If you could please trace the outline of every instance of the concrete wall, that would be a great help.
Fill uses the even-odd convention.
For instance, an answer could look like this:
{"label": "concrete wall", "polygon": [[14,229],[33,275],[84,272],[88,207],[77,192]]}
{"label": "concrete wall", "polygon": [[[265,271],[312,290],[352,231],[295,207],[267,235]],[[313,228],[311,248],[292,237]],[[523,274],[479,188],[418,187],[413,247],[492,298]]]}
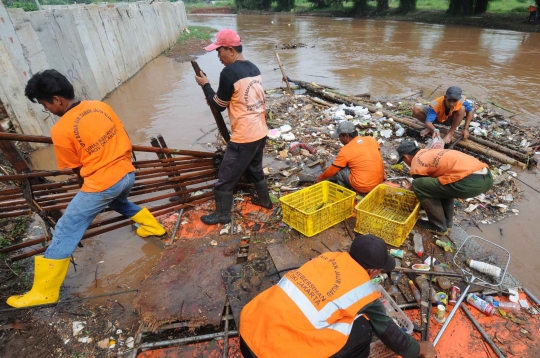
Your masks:
{"label": "concrete wall", "polygon": [[4,105],[16,129],[21,133],[36,135],[49,135],[50,128],[54,123],[42,109],[41,105],[31,103],[24,95],[25,85],[32,75],[40,71],[53,68],[65,75],[74,85],[76,96],[81,99],[101,99],[131,77],[147,63],[173,44],[187,26],[187,18],[183,2],[125,3],[102,5],[94,5],[44,6],[44,11],[26,12],[20,9],[6,9],[0,0],[0,100]]}

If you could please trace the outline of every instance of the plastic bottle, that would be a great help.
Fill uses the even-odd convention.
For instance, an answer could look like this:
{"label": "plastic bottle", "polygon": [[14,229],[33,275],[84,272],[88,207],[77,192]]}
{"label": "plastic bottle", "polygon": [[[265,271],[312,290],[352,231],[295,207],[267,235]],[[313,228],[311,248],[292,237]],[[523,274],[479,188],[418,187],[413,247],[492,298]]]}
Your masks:
{"label": "plastic bottle", "polygon": [[501,272],[501,268],[498,267],[487,263],[470,259],[467,259],[467,263],[470,267],[488,275],[498,278],[500,276]]}
{"label": "plastic bottle", "polygon": [[453,245],[449,242],[445,242],[441,240],[436,240],[436,245],[437,245],[442,248],[447,252],[449,252],[453,253],[452,246]]}
{"label": "plastic bottle", "polygon": [[409,285],[413,294],[413,295],[415,299],[420,306],[421,303],[421,294],[417,287],[414,284],[412,280],[409,280]]}
{"label": "plastic bottle", "polygon": [[519,303],[515,302],[507,302],[499,301],[498,304],[498,309],[515,313],[520,313],[521,307]]}
{"label": "plastic bottle", "polygon": [[[448,290],[452,285],[450,281],[447,277],[442,276],[438,276],[436,277],[438,285],[444,290]],[[433,269],[437,272],[445,272],[445,269],[440,265],[435,265]]]}
{"label": "plastic bottle", "polygon": [[494,314],[495,312],[495,307],[482,299],[473,293],[472,293],[467,296],[467,302],[475,307],[481,311],[485,314],[489,316]]}
{"label": "plastic bottle", "polygon": [[[429,297],[429,285],[428,281],[426,277],[422,275],[418,275],[415,280],[417,284],[420,288],[422,293],[422,297],[426,299],[426,301]],[[435,288],[431,287],[431,302],[433,303],[437,303],[438,301],[438,297],[437,292],[433,289]]]}
{"label": "plastic bottle", "polygon": [[414,233],[413,239],[414,243],[414,249],[417,256],[421,258],[423,254],[424,250],[423,244],[423,240],[421,235],[417,233]]}

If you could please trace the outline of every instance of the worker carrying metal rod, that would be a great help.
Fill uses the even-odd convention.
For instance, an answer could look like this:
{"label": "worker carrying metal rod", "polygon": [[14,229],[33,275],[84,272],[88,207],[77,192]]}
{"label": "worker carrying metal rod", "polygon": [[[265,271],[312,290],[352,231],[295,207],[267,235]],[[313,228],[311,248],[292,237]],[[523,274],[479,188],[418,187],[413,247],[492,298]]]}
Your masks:
{"label": "worker carrying metal rod", "polygon": [[436,358],[434,345],[429,342],[418,342],[400,329],[387,314],[379,293],[375,290],[371,280],[383,271],[391,272],[395,267],[395,259],[388,254],[386,242],[373,235],[357,235],[348,252],[327,252],[311,260],[296,270],[288,272],[277,284],[258,295],[242,309],[240,317],[240,347],[244,358],[261,357],[334,357],[351,357],[360,358],[369,356],[372,334],[375,333],[388,348],[405,358],[416,357]]}
{"label": "worker carrying metal rod", "polygon": [[140,225],[136,233],[143,238],[152,235],[162,236],[166,231],[148,210],[134,204],[127,199],[135,179],[135,170],[131,160],[132,146],[122,123],[110,106],[101,101],[76,101],[73,87],[66,77],[55,70],[51,69],[35,74],[26,84],[25,95],[33,102],[39,102],[46,111],[61,117],[50,130],[59,169],[72,169],[78,176],[81,189],[71,201],[55,227],[52,242],[42,256],[35,256],[34,282],[31,291],[23,295],[9,297],[6,304],[18,308],[57,302],[61,286],[67,274],[69,263],[69,258],[76,248],[90,224],[102,210],[108,207],[129,218]]}
{"label": "worker carrying metal rod", "polygon": [[240,37],[236,32],[230,29],[223,29],[217,33],[215,42],[204,48],[208,52],[216,50],[219,59],[225,67],[220,74],[219,86],[216,93],[212,88],[208,79],[202,71],[195,76],[195,80],[204,90],[210,106],[214,106],[220,111],[228,110],[229,117],[231,124],[232,134],[219,170],[218,177],[214,190],[216,205],[215,212],[201,217],[202,222],[209,225],[231,222],[230,213],[233,202],[233,190],[244,173],[254,183],[258,198],[252,198],[252,203],[268,209],[273,208],[262,166],[263,152],[265,147],[268,130],[265,117],[266,113],[266,105],[261,73],[255,65],[244,58],[242,53],[243,49]]}

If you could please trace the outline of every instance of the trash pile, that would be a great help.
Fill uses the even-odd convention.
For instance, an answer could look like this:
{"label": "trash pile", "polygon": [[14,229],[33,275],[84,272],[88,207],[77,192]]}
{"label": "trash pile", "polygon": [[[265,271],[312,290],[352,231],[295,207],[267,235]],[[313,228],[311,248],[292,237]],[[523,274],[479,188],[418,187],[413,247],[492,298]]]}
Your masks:
{"label": "trash pile", "polygon": [[[297,190],[308,184],[331,164],[342,146],[338,139],[330,138],[340,121],[347,120],[355,123],[360,136],[372,136],[380,142],[387,178],[393,185],[409,189],[412,180],[405,164],[396,164],[397,158],[396,148],[403,140],[417,140],[420,146],[430,143],[431,139],[420,137],[418,131],[385,116],[383,112],[392,110],[396,113],[406,114],[416,102],[406,101],[376,102],[375,107],[380,110],[373,113],[363,106],[335,105],[305,94],[278,96],[273,94],[267,97],[267,122],[269,129],[266,153],[275,160],[263,169],[269,180],[269,185],[275,193]],[[475,227],[479,223],[490,224],[510,215],[519,213],[515,206],[520,199],[521,192],[516,179],[517,175],[508,164],[501,165],[494,160],[490,160],[492,174],[496,182],[491,190],[475,198],[456,200],[456,223],[471,221]],[[493,137],[511,139],[518,148],[522,143],[528,146],[532,143],[532,130],[511,123],[495,111],[485,110],[476,101],[471,101],[473,106],[478,108],[480,113],[476,115],[471,125],[471,132],[480,130],[489,138]]]}
{"label": "trash pile", "polygon": [[307,45],[303,43],[284,43],[280,45],[280,49],[286,50],[287,49],[295,49],[303,47],[307,47]]}

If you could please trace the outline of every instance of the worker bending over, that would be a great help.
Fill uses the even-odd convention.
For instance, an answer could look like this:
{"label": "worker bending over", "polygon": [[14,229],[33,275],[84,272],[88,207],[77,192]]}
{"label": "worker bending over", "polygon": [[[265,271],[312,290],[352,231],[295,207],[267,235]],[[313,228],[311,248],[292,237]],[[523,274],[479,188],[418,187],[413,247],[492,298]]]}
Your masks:
{"label": "worker bending over", "polygon": [[446,124],[446,120],[450,120],[450,129],[443,139],[446,144],[450,143],[455,131],[465,117],[465,124],[462,131],[463,139],[467,140],[469,136],[468,129],[474,115],[474,111],[470,104],[462,94],[461,88],[456,86],[452,86],[447,89],[446,94],[432,101],[429,106],[421,105],[417,105],[413,106],[413,116],[425,124],[426,128],[419,133],[423,136],[430,134],[434,137],[440,136],[439,129],[435,128],[434,124]]}
{"label": "worker bending over", "polygon": [[254,183],[258,198],[251,199],[254,204],[270,209],[272,205],[262,166],[263,152],[265,146],[268,129],[265,118],[266,112],[266,105],[261,73],[255,65],[243,57],[241,39],[235,31],[226,28],[217,33],[215,42],[204,48],[208,51],[217,50],[219,60],[225,66],[220,75],[219,85],[217,93],[212,89],[208,79],[203,72],[195,76],[197,83],[204,89],[210,105],[221,111],[227,109],[231,125],[232,135],[219,170],[218,179],[214,187],[214,192],[216,204],[216,211],[209,215],[202,216],[201,219],[206,225],[231,222],[230,213],[233,201],[233,190],[244,173]]}
{"label": "worker bending over", "polygon": [[400,144],[397,149],[399,157],[398,163],[404,161],[410,168],[410,173],[413,177],[412,187],[422,207],[426,211],[429,221],[419,220],[417,224],[430,232],[442,235],[446,235],[453,225],[454,205],[454,198],[471,198],[488,191],[493,185],[493,178],[487,165],[471,156],[455,150],[437,149],[420,149],[415,141],[408,141]]}
{"label": "worker bending over", "polygon": [[349,252],[327,252],[311,260],[297,269],[289,272],[275,285],[257,296],[242,309],[240,316],[240,347],[244,358],[303,357],[310,358],[325,357],[343,357],[360,358],[369,356],[372,333],[376,334],[387,347],[404,358],[419,357],[436,357],[433,344],[429,342],[418,342],[400,329],[388,315],[371,280],[383,271],[392,271],[395,266],[395,259],[388,254],[386,242],[374,235],[359,235],[354,239]]}
{"label": "worker bending over", "polygon": [[14,307],[23,307],[58,302],[60,288],[68,271],[69,258],[79,243],[90,224],[102,210],[108,207],[138,223],[137,234],[142,237],[153,235],[161,236],[166,232],[149,211],[134,204],[127,199],[135,180],[134,167],[131,161],[132,146],[122,123],[112,109],[105,103],[98,101],[76,101],[72,84],[61,74],[55,70],[46,70],[33,76],[26,85],[25,94],[32,102],[38,102],[49,112],[61,117],[50,130],[59,169],[73,169],[77,174],[82,187],[69,204],[54,229],[52,241],[43,256],[35,256],[34,282],[31,291],[21,296],[10,296],[6,303]]}
{"label": "worker bending over", "polygon": [[354,190],[364,195],[368,193],[383,181],[385,177],[384,164],[380,151],[379,143],[372,137],[364,137],[358,136],[355,125],[351,122],[347,121],[342,121],[338,126],[332,137],[338,138],[343,145],[332,165],[321,174],[315,181],[315,184],[323,180],[328,180],[338,184],[349,189]]}

